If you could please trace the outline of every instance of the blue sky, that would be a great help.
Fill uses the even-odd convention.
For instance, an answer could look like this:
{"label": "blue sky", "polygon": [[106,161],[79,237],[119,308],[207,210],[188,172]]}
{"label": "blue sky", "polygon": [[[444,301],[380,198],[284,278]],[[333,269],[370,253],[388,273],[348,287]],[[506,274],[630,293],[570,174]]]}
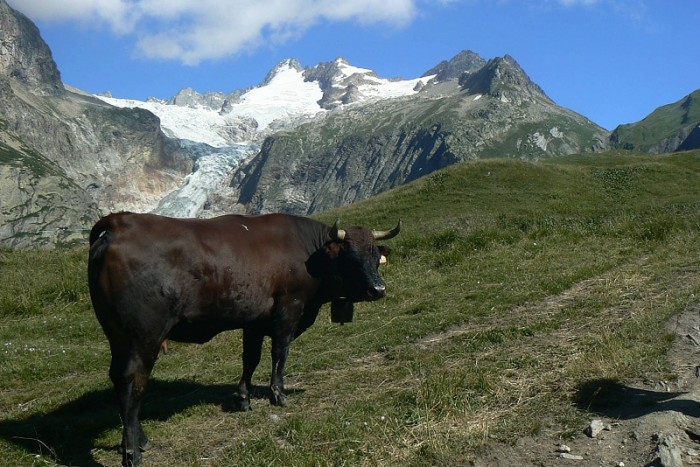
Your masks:
{"label": "blue sky", "polygon": [[343,56],[356,66],[374,69],[382,77],[414,78],[466,48],[488,59],[508,54],[514,57],[527,73],[554,101],[579,113],[608,129],[640,120],[656,108],[679,100],[700,87],[700,0],[6,0],[34,21],[52,50],[64,82],[92,93],[110,91],[114,97],[144,100],[148,97],[171,98],[182,88],[191,87],[199,91],[232,91],[258,85],[272,67],[285,58],[297,58],[306,67]]}

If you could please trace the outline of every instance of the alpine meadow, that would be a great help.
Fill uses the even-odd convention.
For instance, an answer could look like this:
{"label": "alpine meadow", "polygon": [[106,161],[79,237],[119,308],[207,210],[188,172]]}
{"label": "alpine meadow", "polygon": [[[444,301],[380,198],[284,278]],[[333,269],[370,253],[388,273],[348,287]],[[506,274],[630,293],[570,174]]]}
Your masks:
{"label": "alpine meadow", "polygon": [[[557,445],[583,446],[587,439],[583,431],[591,419],[604,418],[619,432],[627,421],[653,412],[656,399],[630,398],[631,392],[667,395],[654,382],[674,388],[682,383],[670,364],[669,352],[679,340],[666,323],[692,308],[697,316],[700,285],[700,150],[655,156],[623,151],[566,156],[535,162],[506,159],[488,159],[457,164],[362,202],[315,216],[329,225],[338,217],[344,225],[392,225],[400,216],[405,229],[391,242],[392,254],[381,272],[387,283],[387,299],[357,305],[354,322],[341,326],[331,323],[326,305],[314,326],[294,343],[287,369],[288,407],[272,407],[267,400],[268,367],[262,364],[255,375],[251,412],[232,412],[230,399],[241,371],[240,331],[222,333],[204,346],[173,343],[156,365],[142,411],[143,424],[153,443],[143,456],[145,465],[219,466],[308,465],[507,465],[558,465]],[[89,302],[85,270],[87,248],[41,250],[29,249],[0,251],[0,450],[4,465],[116,465],[121,426],[109,377],[109,348]],[[624,435],[630,440],[615,446],[620,460],[636,466],[649,439]],[[608,465],[602,447],[586,452],[587,465]]]}

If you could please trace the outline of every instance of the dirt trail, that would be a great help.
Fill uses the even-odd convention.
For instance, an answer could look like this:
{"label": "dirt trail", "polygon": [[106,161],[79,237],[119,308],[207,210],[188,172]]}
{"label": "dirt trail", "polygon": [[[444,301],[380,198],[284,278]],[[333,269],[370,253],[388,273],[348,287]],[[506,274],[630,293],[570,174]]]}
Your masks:
{"label": "dirt trail", "polygon": [[[636,381],[625,385],[610,383],[605,387],[590,388],[612,402],[606,406],[605,402],[591,410],[598,412],[597,419],[601,420],[605,429],[594,438],[582,435],[571,441],[560,441],[546,434],[533,438],[519,439],[514,446],[493,445],[475,462],[475,466],[579,466],[583,467],[614,466],[665,466],[700,465],[700,381],[698,365],[700,365],[700,302],[691,305],[668,323],[668,329],[678,336],[669,354],[671,371],[677,375],[677,379],[671,383],[662,381]],[[567,453],[562,453],[561,444],[568,446]]]}

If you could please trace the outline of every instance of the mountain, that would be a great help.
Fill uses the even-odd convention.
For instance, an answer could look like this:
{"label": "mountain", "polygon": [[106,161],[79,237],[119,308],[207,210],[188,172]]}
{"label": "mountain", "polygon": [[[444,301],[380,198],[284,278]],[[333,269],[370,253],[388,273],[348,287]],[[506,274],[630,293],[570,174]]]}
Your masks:
{"label": "mountain", "polygon": [[49,48],[42,38],[38,29],[30,19],[10,8],[4,0],[0,0],[0,45],[0,76],[6,76],[36,93],[59,96],[63,94],[64,90],[61,80],[60,73]]}
{"label": "mountain", "polygon": [[700,148],[700,91],[699,89],[675,103],[663,106],[657,109],[644,119],[635,123],[617,126],[612,133],[610,139],[612,148],[631,149],[657,154]]}
{"label": "mountain", "polygon": [[164,195],[178,187],[194,165],[189,154],[161,132],[158,118],[143,109],[121,109],[113,107],[94,97],[63,86],[58,69],[46,44],[32,22],[0,0],[0,247],[55,246],[84,241],[85,232],[100,215],[113,209],[153,209]]}
{"label": "mountain", "polygon": [[[553,102],[510,55],[487,60],[472,51],[463,51],[431,68],[417,78],[383,78],[370,69],[355,66],[342,57],[307,68],[294,59],[282,61],[270,71],[260,85],[243,90],[199,92],[187,87],[170,99],[131,100],[90,95],[61,82],[60,73],[36,26],[0,0],[0,218],[0,247],[53,246],[84,241],[85,232],[98,216],[117,210],[149,211],[176,217],[207,217],[230,212],[255,213],[275,211],[308,214],[361,200],[459,162],[481,158],[506,157],[534,160],[574,153],[602,151],[609,147],[610,133],[584,117]],[[657,151],[693,147],[699,139],[696,93],[649,116],[637,134],[632,126],[618,126],[611,141],[617,147],[648,147]]]}
{"label": "mountain", "polygon": [[239,201],[245,212],[255,213],[277,211],[308,214],[364,199],[458,162],[486,157],[516,157],[526,159],[537,159],[572,153],[598,151],[605,148],[608,132],[584,117],[556,105],[525,73],[511,56],[490,60],[476,70],[470,60],[462,72],[444,73],[445,81],[436,80],[437,75],[450,68],[448,63],[438,67],[418,92],[398,98],[362,103],[286,131],[269,136],[263,143],[259,154],[234,172],[232,187],[240,192]]}
{"label": "mountain", "polygon": [[183,89],[171,100],[150,99],[146,102],[114,98],[106,95],[96,96],[105,102],[119,108],[141,108],[149,111],[159,117],[164,132],[170,137],[204,143],[218,148],[243,143],[262,142],[265,137],[281,129],[287,129],[325,114],[334,109],[342,110],[347,105],[362,102],[374,102],[413,94],[429,79],[393,80],[380,78],[371,70],[353,66],[341,57],[332,62],[321,63],[312,68],[302,68],[297,60],[291,59],[282,61],[270,71],[259,86],[229,93],[208,92],[201,94],[190,88]]}
{"label": "mountain", "polygon": [[266,138],[281,131],[291,130],[302,124],[344,111],[360,103],[368,104],[416,94],[431,78],[403,79],[383,79],[368,69],[355,67],[342,58],[305,69],[294,59],[282,61],[270,71],[259,86],[227,94],[211,92],[201,94],[189,88],[180,91],[175,98],[168,100],[150,99],[146,102],[113,98],[107,95],[97,96],[103,101],[116,107],[127,109],[145,109],[159,117],[164,134],[187,145],[195,162],[193,174],[188,175],[181,188],[169,193],[153,211],[160,214],[178,217],[206,217],[234,211],[245,212],[245,207],[238,202],[239,192],[230,188],[231,174],[245,160],[257,154]]}
{"label": "mountain", "polygon": [[170,194],[154,212],[177,216],[208,216],[229,212],[256,212],[281,211],[306,214],[362,199],[456,162],[482,157],[505,156],[534,159],[605,148],[608,132],[579,115],[555,105],[510,56],[488,61],[468,50],[432,68],[417,79],[384,79],[371,70],[354,66],[342,57],[304,69],[296,59],[285,60],[272,69],[259,86],[231,94],[203,93],[186,88],[170,101],[150,99],[147,103],[103,97],[106,102],[119,107],[141,107],[158,115],[165,133],[171,137],[209,143],[220,149],[237,145],[239,158],[208,156],[209,175],[192,174],[182,189]]}

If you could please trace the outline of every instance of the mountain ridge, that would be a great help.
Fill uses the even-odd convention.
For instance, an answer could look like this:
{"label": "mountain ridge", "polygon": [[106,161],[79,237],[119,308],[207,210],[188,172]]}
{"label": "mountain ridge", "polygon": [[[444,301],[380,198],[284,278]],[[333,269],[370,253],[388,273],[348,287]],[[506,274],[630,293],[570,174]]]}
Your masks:
{"label": "mountain ridge", "polygon": [[[173,98],[138,101],[91,95],[61,83],[60,73],[37,27],[0,0],[0,40],[0,141],[6,141],[0,163],[0,224],[16,226],[0,232],[0,246],[48,246],[76,241],[75,236],[49,237],[41,233],[40,223],[22,223],[20,218],[34,217],[65,231],[84,229],[101,214],[124,209],[153,212],[176,217],[205,217],[232,212],[255,213],[274,211],[310,214],[370,197],[456,163],[482,158],[507,157],[535,160],[579,152],[596,153],[610,147],[643,147],[633,128],[648,136],[643,126],[650,123],[656,130],[649,142],[650,151],[692,148],[700,139],[696,121],[698,96],[694,95],[638,123],[618,128],[612,141],[609,132],[573,110],[558,106],[527,74],[511,55],[486,59],[467,49],[412,79],[384,78],[372,70],[352,65],[342,57],[307,68],[294,58],[279,62],[258,86],[226,93],[182,88]],[[17,169],[33,180],[39,180],[50,165],[53,180],[17,197]],[[63,193],[60,198],[76,200],[76,216],[63,214],[40,200],[51,198],[51,193]]]}
{"label": "mountain ridge", "polygon": [[0,0],[0,64],[0,76],[6,76],[41,94],[60,96],[64,93],[60,72],[54,60],[50,49],[41,37],[40,31],[32,21],[23,14],[12,9],[4,0]]}
{"label": "mountain ridge", "polygon": [[633,150],[639,150],[656,154],[700,148],[700,88],[676,102],[659,107],[641,121],[616,127],[611,134],[611,145],[615,148]]}
{"label": "mountain ridge", "polygon": [[452,90],[447,94],[430,92],[429,86],[412,96],[375,103],[365,103],[268,137],[255,157],[237,169],[231,186],[240,192],[239,202],[245,212],[260,213],[280,210],[305,215],[367,198],[458,162],[480,158],[506,155],[528,159],[535,159],[579,152],[604,150],[607,131],[572,111],[556,106],[542,90],[533,83],[513,58],[508,56],[490,60],[478,71],[457,73],[450,86],[438,88]]}

